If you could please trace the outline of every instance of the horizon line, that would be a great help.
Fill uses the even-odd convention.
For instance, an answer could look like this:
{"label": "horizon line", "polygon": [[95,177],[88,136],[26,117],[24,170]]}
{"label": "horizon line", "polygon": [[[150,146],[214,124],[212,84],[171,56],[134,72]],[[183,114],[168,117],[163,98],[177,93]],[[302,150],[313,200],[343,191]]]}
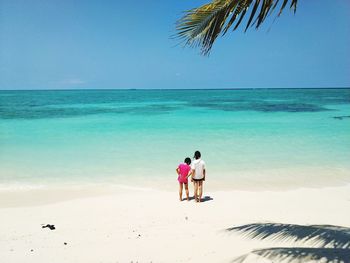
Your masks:
{"label": "horizon line", "polygon": [[0,91],[86,91],[95,90],[93,91],[99,90],[103,91],[114,90],[125,90],[123,91],[130,90],[128,91],[135,90],[148,90],[152,91],[169,90],[255,90],[260,89],[264,90],[269,89],[279,90],[284,89],[288,90],[289,89],[350,89],[350,85],[349,87],[284,87],[286,88],[278,87],[264,87],[232,88],[74,88],[52,89],[1,89],[0,87]]}

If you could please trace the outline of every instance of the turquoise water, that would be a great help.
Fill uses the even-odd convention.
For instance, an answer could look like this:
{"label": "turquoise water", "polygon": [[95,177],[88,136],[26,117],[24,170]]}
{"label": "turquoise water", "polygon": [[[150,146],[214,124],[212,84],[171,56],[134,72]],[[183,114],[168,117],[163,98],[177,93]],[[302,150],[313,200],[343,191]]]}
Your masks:
{"label": "turquoise water", "polygon": [[230,188],[262,188],[260,189],[341,184],[350,182],[350,89],[251,89],[247,90],[88,90],[54,91],[0,91],[0,190],[19,187],[68,183],[77,184],[103,183],[153,187],[176,187],[175,167],[187,156],[192,157],[194,150],[200,150],[207,164],[208,176],[207,185],[213,189]]}

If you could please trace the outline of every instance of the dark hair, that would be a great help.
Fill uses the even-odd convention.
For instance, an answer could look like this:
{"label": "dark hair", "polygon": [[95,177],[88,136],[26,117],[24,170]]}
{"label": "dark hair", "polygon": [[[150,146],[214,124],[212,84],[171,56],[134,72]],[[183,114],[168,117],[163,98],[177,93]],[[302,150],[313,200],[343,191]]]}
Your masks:
{"label": "dark hair", "polygon": [[195,151],[194,156],[195,159],[197,159],[201,158],[201,153],[199,151]]}
{"label": "dark hair", "polygon": [[188,157],[186,157],[184,161],[186,164],[190,165],[191,163],[191,159]]}

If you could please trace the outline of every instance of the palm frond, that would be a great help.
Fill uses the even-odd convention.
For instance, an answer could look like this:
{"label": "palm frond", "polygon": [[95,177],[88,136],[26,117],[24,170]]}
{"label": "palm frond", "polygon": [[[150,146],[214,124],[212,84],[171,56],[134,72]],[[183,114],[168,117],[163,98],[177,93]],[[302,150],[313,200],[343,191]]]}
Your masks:
{"label": "palm frond", "polygon": [[[208,55],[215,41],[220,34],[225,35],[230,28],[233,27],[233,31],[237,29],[248,13],[248,9],[252,6],[245,29],[245,32],[250,26],[254,25],[258,29],[265,20],[275,9],[281,0],[213,0],[212,2],[196,8],[186,11],[183,17],[178,20],[176,28],[178,37],[184,40],[186,45],[195,46],[200,46],[202,54]],[[296,11],[297,4],[297,0],[283,0],[278,15],[279,16],[286,7],[286,5],[290,2],[290,8]]]}
{"label": "palm frond", "polygon": [[289,262],[298,263],[322,260],[323,263],[350,263],[350,249],[321,248],[311,248],[289,247],[291,248],[283,247],[278,247],[276,248],[269,248],[254,250],[249,253],[239,257],[233,260],[232,263],[244,263],[250,256],[254,255],[265,258],[274,262],[283,262],[287,263]]}
{"label": "palm frond", "polygon": [[229,228],[225,230],[242,233],[248,237],[261,240],[265,239],[269,239],[282,241],[286,240],[306,242],[322,247],[329,246],[335,248],[350,248],[350,228],[331,225],[302,225],[288,224],[266,223],[255,223]]}
{"label": "palm frond", "polygon": [[231,11],[233,6],[237,5],[236,1],[216,0],[211,3],[204,5],[199,8],[197,8],[187,11],[185,15],[178,21],[177,28],[178,32],[178,36],[186,41],[186,44],[193,46],[202,46],[203,53],[208,53],[213,43],[217,37],[220,33],[225,22]]}

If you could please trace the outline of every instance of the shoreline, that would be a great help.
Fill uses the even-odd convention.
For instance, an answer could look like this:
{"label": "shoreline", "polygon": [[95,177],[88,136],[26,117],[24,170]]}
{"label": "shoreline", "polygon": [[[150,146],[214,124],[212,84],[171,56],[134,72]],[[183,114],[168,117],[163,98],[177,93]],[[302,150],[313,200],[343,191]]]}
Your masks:
{"label": "shoreline", "polygon": [[[160,178],[152,179],[150,183],[141,178],[136,178],[126,181],[117,182],[105,180],[94,181],[46,182],[33,182],[0,184],[0,208],[7,207],[33,206],[89,197],[110,195],[132,191],[150,191],[164,193],[172,193],[176,195],[178,191],[178,183],[175,177],[170,178]],[[299,179],[303,176],[299,176],[295,178],[289,177],[279,181],[274,181],[274,176],[271,176],[268,181],[263,175],[260,179],[257,175],[251,180],[253,174],[240,174],[238,178],[234,178],[229,180],[225,180],[225,184],[221,183],[220,178],[213,179],[209,178],[204,185],[204,191],[215,192],[255,192],[259,193],[268,192],[280,192],[293,191],[301,189],[324,189],[350,186],[350,182],[348,179],[350,170],[345,169],[342,176],[338,176],[335,178],[331,176],[317,176],[321,179],[316,183],[315,178],[308,182]],[[193,190],[193,183],[189,184],[190,194]],[[245,176],[246,182],[242,183]]]}
{"label": "shoreline", "polygon": [[[145,193],[173,195],[175,199],[178,198],[178,185],[175,181],[172,188],[153,188],[143,185],[133,185],[102,183],[72,184],[60,184],[42,185],[37,188],[18,188],[14,190],[10,188],[6,190],[0,190],[0,209],[5,208],[36,207],[34,206],[48,205],[82,199],[91,198],[96,198],[105,196],[109,197],[124,194],[130,194],[130,192],[140,194]],[[350,193],[350,182],[340,181],[330,185],[316,185],[312,186],[306,185],[302,185],[285,188],[278,186],[272,188],[254,187],[239,188],[239,189],[226,188],[220,189],[216,187],[212,188],[209,184],[204,186],[204,192],[215,193],[233,194],[238,193],[256,194],[273,193],[280,194],[301,191],[322,191],[332,189],[339,189],[348,188]],[[190,196],[193,196],[193,184],[190,182],[189,187]],[[185,197],[185,192],[183,192],[183,196]]]}

